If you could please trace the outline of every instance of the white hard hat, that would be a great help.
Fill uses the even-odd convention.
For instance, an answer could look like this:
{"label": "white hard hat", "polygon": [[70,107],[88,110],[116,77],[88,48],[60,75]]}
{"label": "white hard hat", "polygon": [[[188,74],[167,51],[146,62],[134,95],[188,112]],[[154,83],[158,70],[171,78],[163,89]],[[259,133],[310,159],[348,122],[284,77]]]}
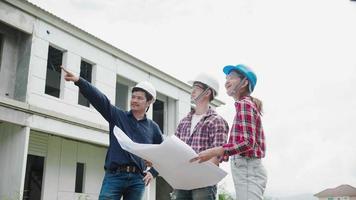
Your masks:
{"label": "white hard hat", "polygon": [[194,82],[199,82],[204,84],[213,89],[215,94],[214,93],[214,97],[218,95],[219,88],[219,84],[217,80],[211,76],[207,74],[203,73],[197,75],[194,80],[189,81],[187,82],[193,86]]}
{"label": "white hard hat", "polygon": [[152,84],[150,82],[146,81],[141,81],[143,82],[139,82],[134,88],[138,88],[142,89],[147,92],[151,95],[152,95],[153,98],[153,102],[151,103],[155,102],[156,98],[156,90]]}

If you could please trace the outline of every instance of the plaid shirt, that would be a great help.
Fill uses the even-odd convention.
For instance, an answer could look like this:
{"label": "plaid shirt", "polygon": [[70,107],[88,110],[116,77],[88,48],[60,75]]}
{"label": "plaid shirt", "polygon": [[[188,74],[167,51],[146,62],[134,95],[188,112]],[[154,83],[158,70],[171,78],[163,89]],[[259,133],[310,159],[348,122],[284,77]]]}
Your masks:
{"label": "plaid shirt", "polygon": [[230,135],[228,144],[224,144],[223,147],[225,151],[223,158],[223,160],[227,160],[229,156],[237,154],[244,157],[253,158],[263,158],[265,155],[265,140],[264,133],[261,121],[261,114],[260,114],[251,98],[247,96],[236,102],[235,103],[236,114],[233,123],[231,130],[231,135]]}
{"label": "plaid shirt", "polygon": [[197,124],[194,129],[192,134],[190,134],[192,117],[195,111],[190,112],[186,117],[181,120],[177,128],[175,135],[187,144],[192,147],[192,148],[196,153],[200,153],[200,152],[213,147],[222,146],[227,140],[229,127],[227,122],[213,110],[210,107]]}

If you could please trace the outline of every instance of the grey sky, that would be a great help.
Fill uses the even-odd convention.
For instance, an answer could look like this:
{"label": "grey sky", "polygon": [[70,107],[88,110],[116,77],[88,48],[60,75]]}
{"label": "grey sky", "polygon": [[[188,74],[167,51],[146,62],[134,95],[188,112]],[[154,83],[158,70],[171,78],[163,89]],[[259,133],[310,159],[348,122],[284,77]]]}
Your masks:
{"label": "grey sky", "polygon": [[[354,89],[356,78],[356,2],[335,0],[301,0],[297,1],[277,0],[231,0],[223,1],[201,0],[171,0],[167,1],[155,0],[104,0],[100,1],[88,0],[30,0],[34,3],[73,24],[150,64],[184,81],[190,80],[202,70],[215,75],[221,83],[220,96],[227,104],[218,110],[231,123],[233,116],[232,99],[228,98],[223,87],[224,81],[222,66],[229,64],[237,64],[241,62],[251,66],[257,72],[258,81],[254,96],[262,99],[265,105],[265,114],[263,120],[268,146],[265,162],[269,175],[266,195],[283,196],[301,193],[316,193],[329,187],[335,187],[341,184],[350,184],[356,187],[356,122],[356,96]],[[230,190],[232,189],[230,177],[225,180]]]}

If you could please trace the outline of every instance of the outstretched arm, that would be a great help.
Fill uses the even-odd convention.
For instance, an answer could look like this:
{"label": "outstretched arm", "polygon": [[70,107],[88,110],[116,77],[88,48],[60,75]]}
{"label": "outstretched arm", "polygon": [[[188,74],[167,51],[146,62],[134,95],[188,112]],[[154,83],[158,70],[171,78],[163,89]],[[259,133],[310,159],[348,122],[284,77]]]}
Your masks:
{"label": "outstretched arm", "polygon": [[75,82],[79,81],[79,77],[74,75],[74,74],[67,70],[62,66],[61,65],[61,69],[65,72],[64,77],[65,80],[67,81],[71,81],[75,83]]}
{"label": "outstretched arm", "polygon": [[89,101],[95,108],[108,122],[112,122],[113,111],[116,107],[112,105],[107,97],[95,87],[84,79],[67,70],[62,66],[61,67],[61,68],[64,72],[64,79],[67,81],[72,81],[76,85],[79,87],[80,91]]}

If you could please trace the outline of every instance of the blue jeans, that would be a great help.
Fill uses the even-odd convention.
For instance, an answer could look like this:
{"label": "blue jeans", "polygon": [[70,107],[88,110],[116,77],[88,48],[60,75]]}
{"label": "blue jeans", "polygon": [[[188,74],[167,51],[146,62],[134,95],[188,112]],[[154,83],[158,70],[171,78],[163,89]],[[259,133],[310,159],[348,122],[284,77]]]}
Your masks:
{"label": "blue jeans", "polygon": [[143,180],[143,176],[139,173],[116,172],[112,173],[110,172],[106,172],[103,181],[100,194],[99,196],[99,200],[120,200],[122,196],[124,200],[141,200],[143,196],[145,188],[145,185]]}
{"label": "blue jeans", "polygon": [[217,188],[214,184],[214,186],[209,186],[207,187],[190,190],[174,190],[172,194],[172,200],[216,200]]}

